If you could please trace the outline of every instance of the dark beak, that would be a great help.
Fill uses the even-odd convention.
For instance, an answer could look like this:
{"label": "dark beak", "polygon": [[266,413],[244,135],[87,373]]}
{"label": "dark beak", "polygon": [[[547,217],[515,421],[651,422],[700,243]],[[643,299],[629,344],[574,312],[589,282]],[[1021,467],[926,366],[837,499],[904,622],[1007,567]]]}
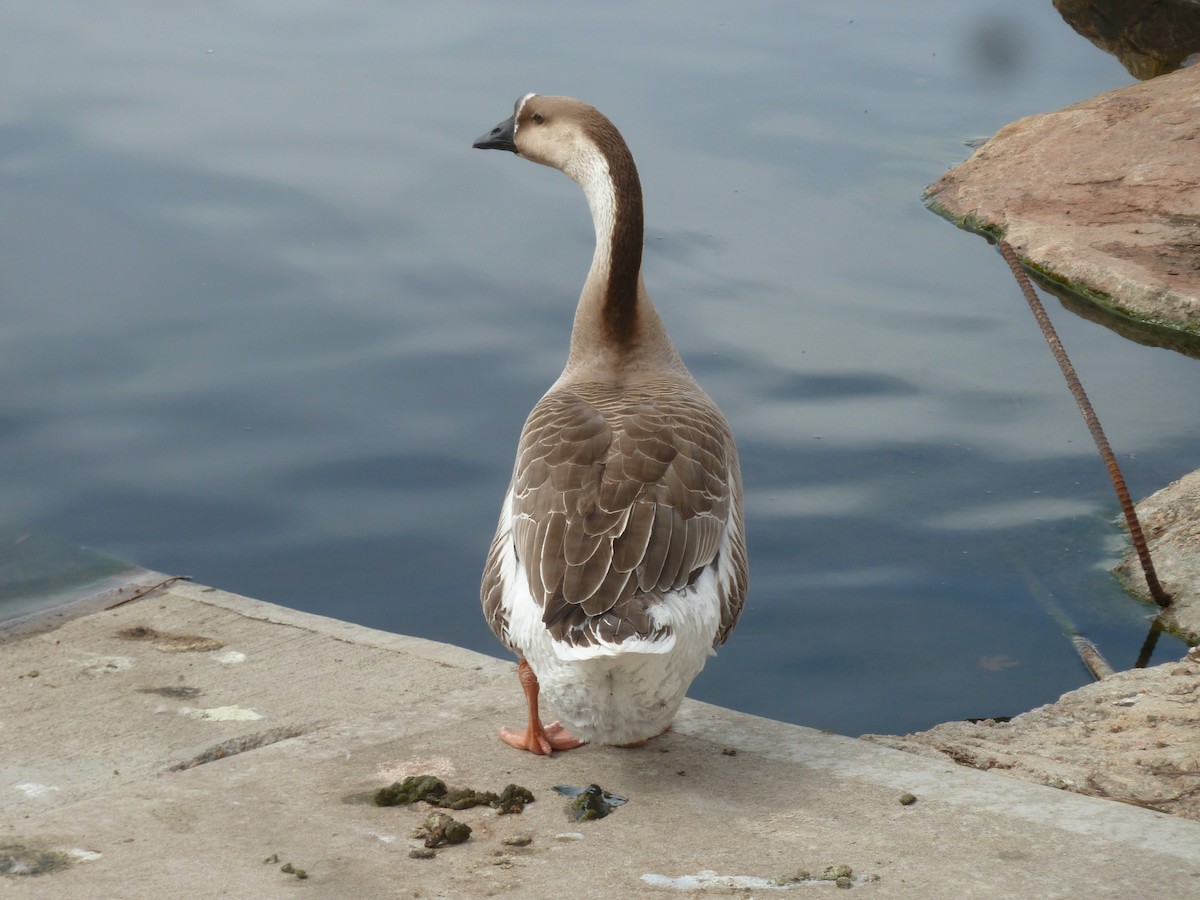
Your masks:
{"label": "dark beak", "polygon": [[510,117],[496,126],[489,132],[475,140],[472,146],[477,149],[486,149],[507,150],[514,153],[518,152],[514,139],[515,124],[514,117]]}

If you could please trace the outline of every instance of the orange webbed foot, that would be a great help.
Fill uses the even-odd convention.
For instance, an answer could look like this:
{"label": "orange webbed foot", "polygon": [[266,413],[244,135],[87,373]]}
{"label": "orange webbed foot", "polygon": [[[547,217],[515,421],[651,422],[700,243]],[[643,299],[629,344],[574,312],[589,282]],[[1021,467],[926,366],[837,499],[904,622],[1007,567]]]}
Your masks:
{"label": "orange webbed foot", "polygon": [[576,748],[586,743],[573,736],[558,721],[546,726],[532,723],[524,729],[502,728],[499,733],[501,740],[513,747],[540,755],[549,755],[554,751],[563,751]]}
{"label": "orange webbed foot", "polygon": [[539,685],[536,675],[523,656],[518,662],[518,675],[528,706],[528,724],[524,730],[503,727],[500,732],[501,740],[513,747],[540,755],[549,755],[555,750],[568,750],[581,746],[584,742],[571,735],[558,721],[543,727],[538,710]]}

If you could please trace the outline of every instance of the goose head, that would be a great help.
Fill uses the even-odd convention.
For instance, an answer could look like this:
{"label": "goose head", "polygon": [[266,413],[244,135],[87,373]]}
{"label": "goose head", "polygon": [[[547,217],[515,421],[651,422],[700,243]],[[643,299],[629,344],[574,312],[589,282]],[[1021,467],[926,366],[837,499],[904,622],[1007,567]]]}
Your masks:
{"label": "goose head", "polygon": [[623,140],[614,125],[595,108],[574,98],[530,93],[516,100],[513,115],[473,142],[473,148],[507,150],[531,161],[561,170],[578,182],[593,165],[605,146],[615,142],[627,153]]}

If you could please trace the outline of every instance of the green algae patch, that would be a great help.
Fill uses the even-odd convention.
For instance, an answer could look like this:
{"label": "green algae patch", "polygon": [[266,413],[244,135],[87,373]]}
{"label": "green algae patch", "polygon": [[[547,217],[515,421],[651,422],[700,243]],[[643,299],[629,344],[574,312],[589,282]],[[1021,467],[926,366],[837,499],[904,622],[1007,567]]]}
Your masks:
{"label": "green algae patch", "polygon": [[526,788],[511,783],[498,794],[488,791],[480,791],[473,788],[449,788],[442,780],[430,775],[409,776],[409,777],[377,791],[374,796],[374,803],[379,806],[406,806],[423,800],[433,806],[457,811],[486,805],[497,810],[498,814],[510,814],[522,812],[526,804],[534,802],[534,795]]}
{"label": "green algae patch", "polygon": [[983,236],[993,242],[1004,239],[1008,229],[993,222],[986,221],[972,214],[957,214],[941,203],[933,193],[927,193],[923,198],[926,207],[935,214],[945,219],[962,230]]}

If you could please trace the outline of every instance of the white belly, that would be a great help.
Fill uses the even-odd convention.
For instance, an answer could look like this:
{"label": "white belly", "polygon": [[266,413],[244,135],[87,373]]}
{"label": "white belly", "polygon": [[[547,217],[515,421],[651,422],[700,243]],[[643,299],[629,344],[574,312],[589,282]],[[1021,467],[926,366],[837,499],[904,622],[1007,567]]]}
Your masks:
{"label": "white belly", "polygon": [[575,648],[553,642],[541,621],[541,609],[531,598],[520,566],[515,567],[513,582],[503,605],[507,607],[510,639],[538,676],[543,699],[563,725],[580,740],[606,744],[629,744],[657,736],[669,726],[690,685],[711,654],[719,619],[715,572],[706,572],[691,586],[664,598],[651,612],[656,624],[670,624],[673,639],[654,644],[642,642],[630,646]]}

